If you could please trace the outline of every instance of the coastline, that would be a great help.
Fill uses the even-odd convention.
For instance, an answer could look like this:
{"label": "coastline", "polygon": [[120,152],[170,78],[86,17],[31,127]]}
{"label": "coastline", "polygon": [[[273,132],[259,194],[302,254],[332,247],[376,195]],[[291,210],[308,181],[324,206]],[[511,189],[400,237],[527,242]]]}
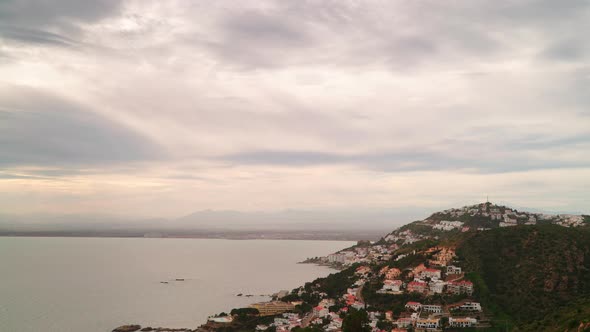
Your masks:
{"label": "coastline", "polygon": [[[269,295],[282,289],[291,289],[313,279],[325,276],[335,271],[324,267],[303,266],[296,263],[306,257],[326,254],[348,246],[349,242],[333,241],[236,241],[212,239],[200,239],[192,241],[149,239],[95,238],[0,238],[0,256],[5,268],[0,293],[5,300],[0,316],[0,330],[31,332],[43,330],[43,326],[56,326],[63,330],[96,332],[113,330],[117,326],[139,322],[142,326],[195,329],[206,322],[209,315],[247,306],[254,302],[270,300],[268,296],[236,297],[237,294]],[[68,301],[57,300],[65,289],[72,291]],[[59,315],[54,308],[71,313],[70,318]],[[32,296],[23,296],[28,290],[43,289]],[[23,312],[31,312],[32,318],[23,323]],[[93,311],[91,317],[84,314]],[[34,273],[41,268],[43,273]],[[54,307],[45,304],[55,303]]]}
{"label": "coastline", "polygon": [[[176,328],[144,326],[134,323],[120,326],[112,330],[112,332],[133,332],[137,331],[146,332],[208,332],[213,331],[221,326],[225,326],[228,322],[220,323],[210,319],[213,318],[225,317],[222,315],[227,315],[226,311],[208,316],[208,319],[196,328]],[[283,296],[287,295],[291,292],[287,290],[282,290],[270,295],[264,294],[249,294],[239,293],[234,296],[239,297],[246,297],[250,298],[259,297],[265,297],[267,301],[262,301],[264,302],[279,301]],[[295,263],[298,264],[313,264],[319,266],[327,267],[336,272],[342,271],[344,267],[340,265],[328,263],[322,263],[318,260],[309,258],[303,261]],[[260,301],[255,301],[248,304],[247,308]],[[242,308],[233,308],[232,311],[238,309],[244,309]]]}

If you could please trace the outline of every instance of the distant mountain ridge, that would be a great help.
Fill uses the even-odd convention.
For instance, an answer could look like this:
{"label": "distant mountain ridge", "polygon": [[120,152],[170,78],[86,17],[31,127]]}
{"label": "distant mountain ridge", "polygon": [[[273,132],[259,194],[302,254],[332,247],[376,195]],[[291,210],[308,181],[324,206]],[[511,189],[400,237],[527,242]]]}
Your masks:
{"label": "distant mountain ridge", "polygon": [[72,236],[125,237],[183,237],[206,238],[251,239],[303,239],[326,240],[374,240],[389,229],[421,213],[410,208],[397,210],[361,210],[357,211],[325,210],[287,210],[268,212],[255,211],[249,212],[225,210],[210,210],[198,211],[179,218],[166,219],[162,218],[142,219],[126,218],[106,214],[96,215],[70,214],[66,215],[46,215],[42,214],[14,215],[0,214],[0,236]]}
{"label": "distant mountain ridge", "polygon": [[[106,214],[96,215],[85,215],[79,214],[57,215],[33,214],[20,216],[0,214],[0,235],[65,236],[112,236],[137,237],[146,236],[168,237],[243,238],[281,238],[347,240],[375,240],[392,228],[425,213],[416,207],[403,209],[343,210],[285,210],[268,212],[258,211],[206,210],[196,212],[177,218],[168,219],[160,218],[143,219],[125,218]],[[490,203],[483,203],[456,209],[449,209],[435,213],[424,219],[405,225],[388,234],[388,239],[395,238],[401,231],[412,230],[414,238],[405,233],[404,238],[411,241],[420,239],[426,236],[442,236],[447,233],[454,233],[467,229],[486,229],[523,224],[540,223],[554,223],[566,225],[584,225],[586,216],[566,214],[552,215],[544,213],[521,212],[511,208]],[[293,232],[300,232],[297,236],[293,238]]]}
{"label": "distant mountain ridge", "polygon": [[54,215],[48,214],[10,215],[0,213],[0,230],[9,227],[13,229],[50,230],[65,228],[72,230],[107,229],[144,229],[148,231],[168,229],[187,230],[237,230],[241,231],[250,230],[347,230],[358,230],[369,229],[376,232],[384,232],[393,227],[422,214],[419,209],[413,208],[405,209],[343,210],[307,210],[293,209],[274,211],[201,210],[176,218],[142,218],[122,217],[105,214],[95,215],[73,214]]}
{"label": "distant mountain ridge", "polygon": [[385,230],[393,224],[397,223],[406,218],[419,214],[411,209],[389,210],[359,211],[301,210],[290,209],[270,212],[256,211],[247,212],[226,210],[208,210],[198,211],[171,221],[173,223],[218,229],[229,228],[258,228],[271,229],[275,228],[284,229],[342,229],[346,230],[357,229]]}

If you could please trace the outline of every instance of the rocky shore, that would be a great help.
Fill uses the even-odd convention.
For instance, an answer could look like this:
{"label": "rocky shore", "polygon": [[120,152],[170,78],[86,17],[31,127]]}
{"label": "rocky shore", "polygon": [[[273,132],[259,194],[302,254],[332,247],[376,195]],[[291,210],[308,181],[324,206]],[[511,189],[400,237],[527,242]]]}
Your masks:
{"label": "rocky shore", "polygon": [[135,324],[125,325],[115,328],[112,332],[168,332],[207,332],[214,331],[219,328],[227,326],[227,324],[214,322],[212,321],[207,321],[206,323],[194,329],[188,328],[176,328],[154,327],[142,327],[141,325]]}

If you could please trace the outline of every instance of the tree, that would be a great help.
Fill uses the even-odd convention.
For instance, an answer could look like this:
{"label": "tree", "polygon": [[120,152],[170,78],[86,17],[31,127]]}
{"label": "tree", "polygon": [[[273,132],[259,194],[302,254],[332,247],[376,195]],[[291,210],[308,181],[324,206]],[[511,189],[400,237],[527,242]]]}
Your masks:
{"label": "tree", "polygon": [[367,332],[372,331],[368,323],[369,322],[367,312],[363,310],[358,311],[353,309],[352,308],[348,315],[344,318],[342,326],[342,332]]}
{"label": "tree", "polygon": [[393,327],[393,323],[389,321],[381,320],[379,321],[378,321],[376,326],[380,329],[383,330],[391,330]]}
{"label": "tree", "polygon": [[233,316],[237,315],[239,316],[258,315],[259,313],[258,309],[254,308],[239,308],[235,309],[232,309],[230,313]]}

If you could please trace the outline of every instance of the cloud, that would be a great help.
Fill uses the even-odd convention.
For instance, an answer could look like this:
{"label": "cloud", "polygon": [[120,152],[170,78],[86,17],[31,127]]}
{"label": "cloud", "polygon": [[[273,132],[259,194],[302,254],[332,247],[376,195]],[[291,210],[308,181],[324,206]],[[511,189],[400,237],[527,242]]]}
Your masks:
{"label": "cloud", "polygon": [[5,1],[0,4],[0,166],[3,170],[6,208],[17,202],[23,211],[34,205],[38,210],[57,209],[144,211],[158,215],[173,215],[198,209],[276,209],[312,206],[375,208],[407,205],[429,207],[462,203],[488,191],[525,206],[564,210],[565,205],[579,210],[587,196],[590,140],[590,88],[589,53],[583,32],[590,29],[590,4],[586,1],[557,2],[548,0],[500,1],[333,1],[175,2],[125,0],[92,2],[66,1]]}
{"label": "cloud", "polygon": [[120,8],[122,1],[114,0],[102,0],[87,2],[83,2],[71,0],[45,1],[23,0],[7,0],[0,3],[0,37],[21,43],[42,44],[57,46],[70,46],[76,38],[81,37],[83,29],[80,25],[93,23],[116,13]]}
{"label": "cloud", "polygon": [[61,0],[48,2],[31,0],[7,0],[0,2],[0,18],[3,22],[32,27],[47,27],[86,22],[93,22],[112,15],[118,11],[122,2],[118,0],[100,0],[89,2],[83,2],[72,0]]}
{"label": "cloud", "polygon": [[287,2],[265,1],[239,6],[210,6],[191,13],[195,15],[209,15],[217,19],[203,21],[193,40],[199,48],[211,51],[214,58],[225,65],[235,65],[242,69],[271,69],[276,67],[315,64],[366,67],[388,64],[390,69],[396,71],[419,70],[441,63],[460,66],[466,61],[477,62],[507,59],[518,55],[522,50],[523,39],[540,50],[551,47],[551,43],[566,36],[579,36],[578,29],[587,28],[590,6],[586,1],[573,1],[563,4],[542,0],[521,1],[498,1],[491,3],[484,1],[461,1],[450,4],[433,1],[409,2],[396,1],[390,2],[372,1],[358,2],[330,1],[326,2],[310,1]]}
{"label": "cloud", "polygon": [[14,174],[4,173],[0,173],[0,180],[3,179],[9,179],[7,180],[16,179],[36,179],[34,180],[41,179],[49,179],[47,178],[39,177],[27,175]]}
{"label": "cloud", "polygon": [[0,26],[0,35],[5,38],[23,43],[40,44],[68,47],[78,42],[61,35],[41,30],[28,29],[6,26]]}
{"label": "cloud", "polygon": [[[590,148],[590,136],[570,137],[559,140],[542,141],[516,142],[514,146],[509,143],[505,147],[492,149],[479,154],[467,155],[459,155],[446,151],[434,151],[426,148],[409,151],[397,151],[377,153],[351,154],[340,154],[325,152],[303,151],[255,151],[223,156],[219,159],[239,165],[271,165],[293,167],[329,165],[355,165],[359,167],[385,172],[434,171],[460,171],[484,173],[494,173],[517,172],[558,168],[562,169],[590,167],[590,158],[576,158],[572,160],[556,160],[550,155],[536,156],[530,150],[541,152],[545,151],[550,147],[565,149],[572,145],[581,144],[583,149]],[[509,151],[505,156],[498,155],[498,151]]]}
{"label": "cloud", "polygon": [[544,50],[540,54],[541,58],[553,61],[560,61],[567,62],[572,61],[583,60],[588,57],[588,48],[582,40],[571,40],[567,41],[561,41],[549,46]]}
{"label": "cloud", "polygon": [[107,165],[114,163],[155,159],[158,153],[158,147],[145,138],[119,124],[112,122],[83,106],[49,93],[30,88],[16,87],[4,88],[0,92],[0,166],[34,165],[53,166],[73,166]]}

